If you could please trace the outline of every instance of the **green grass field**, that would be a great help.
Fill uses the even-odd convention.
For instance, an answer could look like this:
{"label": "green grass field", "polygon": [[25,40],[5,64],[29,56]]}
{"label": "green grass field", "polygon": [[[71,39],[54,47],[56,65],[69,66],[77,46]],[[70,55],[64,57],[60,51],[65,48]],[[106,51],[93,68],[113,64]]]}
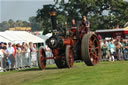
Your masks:
{"label": "green grass field", "polygon": [[75,63],[73,68],[69,69],[57,69],[55,65],[51,65],[47,67],[47,69],[42,71],[38,70],[38,68],[29,69],[20,71],[12,71],[8,72],[0,73],[0,85],[128,85],[128,61],[121,61],[117,62],[102,62],[99,64],[95,66],[91,67],[87,66],[83,63]]}

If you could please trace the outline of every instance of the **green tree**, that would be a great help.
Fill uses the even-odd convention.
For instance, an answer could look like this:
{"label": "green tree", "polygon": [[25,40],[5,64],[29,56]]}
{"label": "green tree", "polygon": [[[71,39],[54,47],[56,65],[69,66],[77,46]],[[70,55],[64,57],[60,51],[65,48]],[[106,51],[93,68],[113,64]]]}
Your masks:
{"label": "green tree", "polygon": [[56,8],[57,16],[57,26],[62,27],[62,23],[67,22],[69,27],[71,25],[71,21],[74,17],[76,20],[77,21],[81,21],[82,19],[81,17],[84,15],[86,15],[88,19],[91,23],[91,29],[94,31],[98,29],[110,29],[114,27],[118,24],[121,26],[123,26],[128,20],[128,2],[127,2],[123,0],[68,0],[68,3],[65,3],[65,0],[54,0],[55,2],[55,6],[51,5],[45,5],[41,10],[40,8],[37,12],[37,20],[42,23],[42,25],[44,33],[47,33],[51,28],[50,16],[49,13],[53,7]]}
{"label": "green tree", "polygon": [[8,20],[9,26],[10,28],[13,27],[17,26],[16,25],[16,23],[11,19]]}
{"label": "green tree", "polygon": [[41,24],[37,22],[35,16],[33,16],[29,18],[30,25],[32,29],[32,31],[41,31],[42,29]]}
{"label": "green tree", "polygon": [[7,21],[3,21],[0,25],[0,30],[3,31],[10,29],[9,28],[9,23]]}
{"label": "green tree", "polygon": [[[103,22],[104,19],[102,18],[104,17],[103,14],[104,10],[108,10],[109,8],[109,4],[107,4],[111,1],[109,0],[97,0],[99,1],[95,0],[69,0],[69,1],[68,3],[64,3],[64,0],[61,0],[60,3],[60,9],[61,7],[62,11],[65,11],[67,15],[66,15],[68,19],[67,20],[68,24],[72,24],[71,23],[72,18],[75,18],[77,22],[78,21],[81,21],[82,19],[81,17],[84,15],[88,17],[88,19],[91,23],[92,30],[95,30],[97,28],[102,28],[98,26],[102,26]],[[94,22],[95,19],[97,21],[98,19],[98,22]],[[57,4],[58,1],[59,0],[55,0]]]}
{"label": "green tree", "polygon": [[114,27],[118,24],[122,26],[124,26],[122,25],[128,21],[128,2],[127,2],[123,0],[69,0],[68,3],[64,3],[65,0],[53,0],[57,3],[55,4],[59,3],[61,10],[66,12],[68,18],[68,22],[72,20],[70,19],[74,16],[75,16],[77,20],[81,20],[81,16],[84,15],[86,15],[91,23],[91,26],[92,30],[101,29],[109,29]]}
{"label": "green tree", "polygon": [[26,21],[22,21],[23,25],[23,27],[29,27],[29,23]]}
{"label": "green tree", "polygon": [[[0,31],[5,31],[5,30],[8,30],[9,28],[13,28],[13,27],[30,27],[30,23],[26,21],[18,20],[16,22],[11,19],[9,19],[8,21],[4,21],[0,23]],[[38,27],[38,25],[36,25]],[[36,23],[36,22],[35,22]],[[40,25],[39,25],[40,26]],[[38,29],[37,30],[38,30]]]}
{"label": "green tree", "polygon": [[128,20],[128,2],[127,2],[123,0],[115,0],[117,1],[112,0],[110,11],[110,12],[112,19],[112,23],[115,27],[118,23],[122,28],[123,26]]}
{"label": "green tree", "polygon": [[42,28],[43,28],[43,34],[47,34],[49,31],[50,29],[51,31],[51,23],[50,14],[49,14],[51,10],[53,7],[53,5],[44,5],[42,9],[38,9],[36,18],[37,22],[39,22],[40,23]]}
{"label": "green tree", "polygon": [[21,20],[17,20],[16,22],[16,26],[19,27],[23,27],[23,22]]}

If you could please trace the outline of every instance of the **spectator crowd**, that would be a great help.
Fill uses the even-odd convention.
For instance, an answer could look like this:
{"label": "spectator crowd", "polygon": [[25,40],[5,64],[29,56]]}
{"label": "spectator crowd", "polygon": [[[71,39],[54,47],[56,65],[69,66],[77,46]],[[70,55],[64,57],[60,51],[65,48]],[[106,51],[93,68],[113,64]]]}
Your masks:
{"label": "spectator crowd", "polygon": [[8,69],[15,69],[13,68],[18,69],[20,69],[24,67],[30,67],[39,65],[37,63],[37,54],[38,50],[36,44],[31,42],[27,44],[26,42],[23,42],[22,45],[20,43],[16,44],[12,44],[11,42],[7,43],[5,43],[1,42],[0,45],[0,71],[4,71]]}
{"label": "spectator crowd", "polygon": [[[23,68],[33,67],[34,66],[38,66],[37,58],[37,54],[38,50],[37,45],[35,43],[29,42],[28,44],[25,42],[22,43],[22,46],[19,42],[18,44],[6,43],[1,42],[0,45],[0,71],[4,71],[12,69],[16,69],[19,70]],[[115,61],[128,60],[128,40],[126,39],[122,39],[119,38],[115,39],[103,39],[105,40],[101,39],[100,41],[101,41],[100,43],[101,47],[102,61]],[[46,50],[46,56],[48,57],[52,57],[53,55],[51,49],[46,45],[47,46],[43,48]],[[54,60],[49,60],[48,59],[47,64],[53,64],[54,62]]]}
{"label": "spectator crowd", "polygon": [[128,40],[126,39],[116,38],[118,39],[107,39],[101,40],[101,44],[102,56],[102,61],[115,61],[115,60],[119,61],[124,60],[128,60]]}

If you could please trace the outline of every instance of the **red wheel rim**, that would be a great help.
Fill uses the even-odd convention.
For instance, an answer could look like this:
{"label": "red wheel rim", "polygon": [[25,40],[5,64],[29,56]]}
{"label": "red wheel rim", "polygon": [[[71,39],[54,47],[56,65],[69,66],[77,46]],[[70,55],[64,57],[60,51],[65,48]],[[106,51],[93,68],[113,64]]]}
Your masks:
{"label": "red wheel rim", "polygon": [[100,49],[100,43],[96,36],[92,36],[89,41],[89,53],[91,62],[95,65],[96,64],[100,61],[100,52],[101,54]]}
{"label": "red wheel rim", "polygon": [[72,67],[74,62],[73,52],[72,51],[71,47],[69,47],[68,50],[68,59],[69,67]]}
{"label": "red wheel rim", "polygon": [[41,48],[40,51],[40,65],[42,69],[45,69],[46,67],[46,62],[44,50]]}

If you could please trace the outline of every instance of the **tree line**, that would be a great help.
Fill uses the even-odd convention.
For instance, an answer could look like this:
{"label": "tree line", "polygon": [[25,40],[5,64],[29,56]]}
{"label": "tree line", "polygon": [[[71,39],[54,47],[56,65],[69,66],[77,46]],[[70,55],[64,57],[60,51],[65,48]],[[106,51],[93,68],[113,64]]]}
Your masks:
{"label": "tree line", "polygon": [[25,21],[19,20],[15,21],[11,19],[7,20],[9,21],[4,21],[0,23],[0,31],[10,30],[9,29],[9,28],[18,27],[31,27],[32,29],[32,31],[41,31],[42,29],[41,25],[39,25],[41,24],[37,22],[35,16],[31,16],[33,17],[29,17],[29,21]]}
{"label": "tree line", "polygon": [[71,20],[74,18],[77,22],[82,21],[82,17],[83,15],[87,16],[88,19],[91,23],[91,30],[94,31],[100,29],[111,29],[117,26],[118,25],[120,25],[120,27],[124,27],[123,26],[127,21],[128,23],[128,2],[124,0],[68,0],[68,3],[65,3],[65,0],[53,0],[55,1],[55,5],[44,5],[43,8],[39,9],[37,12],[37,14],[36,19],[43,24],[44,27],[43,28],[44,31],[47,31],[51,29],[51,25],[49,12],[51,11],[50,8],[51,10],[54,6],[54,9],[56,9],[57,15],[57,24],[60,28],[61,27],[66,23],[70,28],[71,24]]}
{"label": "tree line", "polygon": [[54,0],[55,4],[43,5],[43,7],[37,10],[37,15],[35,16],[30,17],[28,22],[26,21],[24,21],[18,20],[14,22],[13,20],[4,21],[1,23],[0,24],[0,31],[2,31],[6,30],[11,27],[17,27],[15,26],[25,27],[29,26],[32,27],[32,31],[43,31],[43,34],[45,34],[52,30],[51,23],[50,14],[49,14],[53,8],[56,10],[57,14],[56,19],[57,17],[57,26],[58,28],[69,27],[71,26],[71,21],[73,18],[78,22],[82,20],[82,16],[84,15],[88,17],[87,18],[91,23],[91,30],[94,31],[98,29],[111,29],[117,26],[118,25],[120,25],[120,27],[124,27],[123,26],[127,21],[128,23],[128,2],[124,0],[68,0],[67,4],[66,2],[65,4],[65,0]]}

